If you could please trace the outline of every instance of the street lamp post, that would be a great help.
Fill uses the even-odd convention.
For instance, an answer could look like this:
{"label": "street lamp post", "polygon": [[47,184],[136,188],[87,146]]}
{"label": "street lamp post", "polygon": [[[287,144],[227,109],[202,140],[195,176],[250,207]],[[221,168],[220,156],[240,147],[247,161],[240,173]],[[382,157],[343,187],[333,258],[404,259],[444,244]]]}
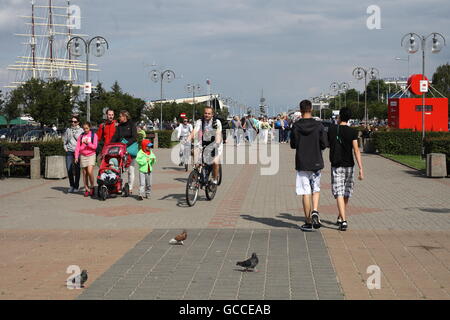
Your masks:
{"label": "street lamp post", "polygon": [[[331,89],[339,95],[339,110],[342,106],[341,103],[341,99],[340,94],[342,91],[346,93],[349,88],[350,87],[348,83],[344,82],[340,83],[336,82],[333,82],[330,86]],[[345,100],[344,99],[346,107],[346,96],[344,96]]]}
{"label": "street lamp post", "polygon": [[81,43],[84,44],[84,51],[86,58],[86,82],[85,86],[86,94],[87,116],[86,118],[89,123],[90,121],[90,92],[91,84],[88,89],[86,86],[90,82],[89,77],[89,56],[91,52],[91,45],[93,45],[93,54],[97,57],[103,56],[107,48],[109,50],[109,45],[106,39],[100,36],[96,36],[90,39],[86,40],[83,37],[76,36],[69,39],[67,43],[67,50],[74,56],[78,57],[82,55],[82,51],[80,47]]}
{"label": "street lamp post", "polygon": [[365,69],[361,67],[356,67],[353,71],[352,73],[354,77],[358,80],[362,80],[364,77],[365,85],[364,83],[365,93],[365,104],[364,119],[365,125],[367,128],[368,121],[367,100],[367,77],[368,75],[370,80],[376,79],[379,74],[379,70],[375,68]]}
{"label": "street lamp post", "polygon": [[[427,36],[421,36],[415,33],[408,33],[402,37],[401,42],[401,46],[405,48],[409,54],[414,54],[419,50],[419,46],[422,51],[422,80],[425,80],[425,56],[426,42],[432,35],[432,44],[431,53],[439,53],[444,45],[446,44],[444,36],[437,32],[433,32]],[[422,157],[425,157],[424,141],[425,137],[425,91],[422,94]],[[409,37],[407,47],[404,40]],[[444,42],[439,42],[439,38]],[[415,40],[420,40],[420,45],[419,43]]]}
{"label": "street lamp post", "polygon": [[196,92],[199,93],[201,88],[199,84],[189,84],[185,86],[188,93],[192,93],[193,95],[193,122],[195,122],[195,94]]}
{"label": "street lamp post", "polygon": [[410,56],[408,53],[408,57],[407,59],[398,57],[395,57],[395,60],[400,61],[407,61],[408,63],[408,70],[407,77],[405,78],[409,78],[410,72]]}
{"label": "street lamp post", "polygon": [[171,70],[168,69],[162,72],[155,69],[151,71],[150,71],[152,82],[153,80],[156,84],[159,80],[160,82],[160,128],[162,131],[163,127],[163,114],[162,109],[163,109],[162,105],[163,95],[163,83],[165,80],[168,84],[169,83],[175,79],[175,73]]}

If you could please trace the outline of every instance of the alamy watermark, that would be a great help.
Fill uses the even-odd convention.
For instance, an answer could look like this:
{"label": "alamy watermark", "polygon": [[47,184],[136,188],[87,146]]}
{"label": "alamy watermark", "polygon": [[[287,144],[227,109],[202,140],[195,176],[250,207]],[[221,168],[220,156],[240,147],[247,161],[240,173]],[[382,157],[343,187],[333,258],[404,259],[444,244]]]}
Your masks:
{"label": "alamy watermark", "polygon": [[[251,135],[244,147],[246,135],[243,130],[238,130],[226,129],[226,136],[227,143],[219,145],[212,143],[205,147],[201,155],[197,146],[201,145],[201,141],[194,137],[193,144],[194,148],[192,149],[191,142],[179,142],[176,129],[172,133],[171,140],[179,143],[171,149],[171,160],[173,164],[178,165],[183,154],[187,155],[190,164],[192,162],[192,152],[194,159],[194,163],[199,163],[202,159],[204,164],[212,164],[215,157],[219,156],[220,163],[225,164],[260,164],[260,175],[274,175],[278,173],[280,164],[279,135],[278,129],[270,132],[269,137],[262,135]],[[236,146],[236,141],[241,141],[243,144]],[[203,159],[199,158],[203,155]]]}
{"label": "alamy watermark", "polygon": [[375,5],[371,5],[367,8],[366,13],[370,15],[367,19],[366,21],[366,25],[369,30],[377,29],[381,29],[381,10],[379,6]]}
{"label": "alamy watermark", "polygon": [[71,265],[67,267],[66,272],[66,273],[71,274],[66,280],[66,285],[67,289],[71,290],[76,289],[81,289],[81,268],[77,265]]}
{"label": "alamy watermark", "polygon": [[70,5],[67,9],[67,27],[70,29],[81,29],[81,8],[77,5]]}
{"label": "alamy watermark", "polygon": [[370,265],[369,267],[368,265],[366,272],[367,274],[371,274],[368,278],[366,282],[367,288],[370,290],[377,289],[381,289],[381,270],[379,266],[375,265]]}

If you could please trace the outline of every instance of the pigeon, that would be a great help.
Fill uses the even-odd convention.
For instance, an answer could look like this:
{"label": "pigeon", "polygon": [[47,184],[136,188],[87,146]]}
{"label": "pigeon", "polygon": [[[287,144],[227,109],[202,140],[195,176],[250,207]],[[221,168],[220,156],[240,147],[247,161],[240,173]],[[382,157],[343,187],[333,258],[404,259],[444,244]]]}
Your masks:
{"label": "pigeon", "polygon": [[169,241],[170,244],[179,244],[183,245],[183,241],[186,240],[187,236],[187,232],[184,229],[182,233],[178,235],[174,238]]}
{"label": "pigeon", "polygon": [[[249,268],[254,269],[258,263],[259,261],[257,256],[256,253],[252,253],[252,257],[244,261],[238,262],[235,264],[238,266],[244,267],[246,272]],[[256,268],[255,270],[257,271]]]}
{"label": "pigeon", "polygon": [[82,288],[84,287],[84,283],[88,280],[88,275],[87,270],[82,270],[81,274],[79,275],[78,275],[72,279],[72,283],[78,285],[79,283]]}

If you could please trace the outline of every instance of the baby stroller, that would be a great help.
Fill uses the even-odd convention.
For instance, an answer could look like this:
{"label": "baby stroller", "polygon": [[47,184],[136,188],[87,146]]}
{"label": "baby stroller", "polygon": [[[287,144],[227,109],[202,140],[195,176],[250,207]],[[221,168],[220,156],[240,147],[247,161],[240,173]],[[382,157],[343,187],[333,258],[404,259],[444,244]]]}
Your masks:
{"label": "baby stroller", "polygon": [[104,148],[102,152],[102,160],[97,178],[98,190],[98,198],[103,201],[107,199],[108,195],[113,194],[121,194],[126,197],[129,196],[130,187],[128,183],[123,184],[122,173],[130,166],[131,158],[127,153],[126,144],[120,143],[111,143]]}

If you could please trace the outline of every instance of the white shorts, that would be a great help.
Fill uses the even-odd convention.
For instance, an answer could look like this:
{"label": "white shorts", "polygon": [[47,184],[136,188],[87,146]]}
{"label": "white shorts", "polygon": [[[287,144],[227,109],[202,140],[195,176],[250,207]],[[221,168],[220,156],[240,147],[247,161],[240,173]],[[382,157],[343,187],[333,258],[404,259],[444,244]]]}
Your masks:
{"label": "white shorts", "polygon": [[296,182],[296,195],[306,195],[318,192],[320,192],[320,185],[321,171],[319,170],[314,172],[312,171],[297,171]]}

